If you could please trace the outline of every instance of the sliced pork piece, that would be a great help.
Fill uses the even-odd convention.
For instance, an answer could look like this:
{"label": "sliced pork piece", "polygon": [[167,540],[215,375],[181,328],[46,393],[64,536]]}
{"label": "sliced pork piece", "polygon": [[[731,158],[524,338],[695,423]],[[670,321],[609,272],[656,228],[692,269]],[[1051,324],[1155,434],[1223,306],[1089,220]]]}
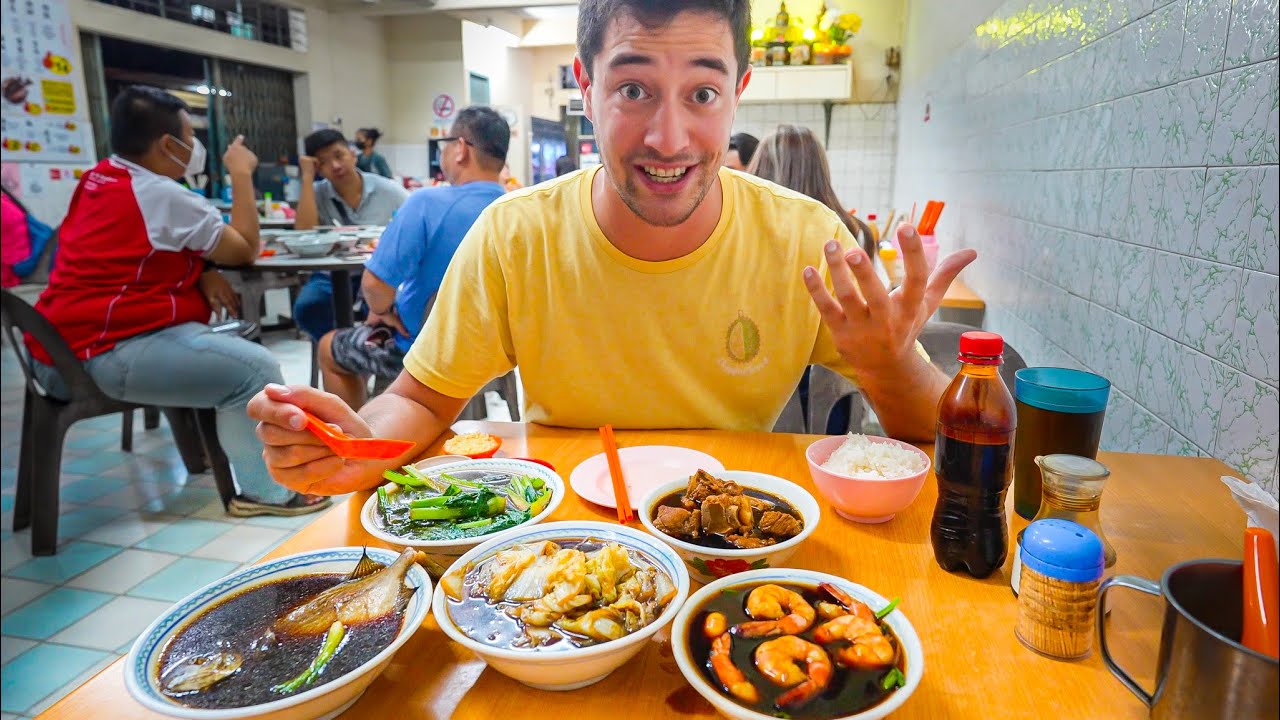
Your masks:
{"label": "sliced pork piece", "polygon": [[689,481],[682,503],[686,509],[692,509],[708,497],[716,495],[742,495],[742,489],[736,482],[722,480],[713,476],[705,471],[699,470]]}
{"label": "sliced pork piece", "polygon": [[726,541],[741,549],[755,549],[776,544],[777,539],[769,537],[757,537],[746,535],[731,534],[724,537]]}
{"label": "sliced pork piece", "polygon": [[703,499],[701,503],[701,529],[706,534],[723,535],[739,527],[737,520],[737,506],[731,497],[723,495],[714,495]]}
{"label": "sliced pork piece", "polygon": [[777,538],[789,538],[799,534],[803,529],[803,524],[796,518],[789,514],[777,511],[766,511],[760,516],[759,527],[760,532]]}
{"label": "sliced pork piece", "polygon": [[696,538],[697,527],[694,513],[686,509],[663,505],[658,507],[656,515],[653,520],[654,526],[661,531],[673,537],[691,539]]}

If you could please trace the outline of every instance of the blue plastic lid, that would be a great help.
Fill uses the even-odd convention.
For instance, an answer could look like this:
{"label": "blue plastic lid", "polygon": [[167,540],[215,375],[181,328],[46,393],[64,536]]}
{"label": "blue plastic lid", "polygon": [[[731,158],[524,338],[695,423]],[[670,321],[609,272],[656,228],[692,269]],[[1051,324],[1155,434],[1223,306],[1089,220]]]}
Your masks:
{"label": "blue plastic lid", "polygon": [[1015,374],[1014,396],[1019,402],[1042,409],[1066,413],[1082,414],[1099,412],[1106,409],[1111,382],[1096,374],[1072,369],[1049,367],[1036,367],[1018,370]]}
{"label": "blue plastic lid", "polygon": [[1099,579],[1104,571],[1104,550],[1102,542],[1094,532],[1075,522],[1059,519],[1046,519],[1031,523],[1026,529],[1022,537],[1021,561],[1024,567],[1032,569],[1047,577],[1070,582],[1087,582]]}

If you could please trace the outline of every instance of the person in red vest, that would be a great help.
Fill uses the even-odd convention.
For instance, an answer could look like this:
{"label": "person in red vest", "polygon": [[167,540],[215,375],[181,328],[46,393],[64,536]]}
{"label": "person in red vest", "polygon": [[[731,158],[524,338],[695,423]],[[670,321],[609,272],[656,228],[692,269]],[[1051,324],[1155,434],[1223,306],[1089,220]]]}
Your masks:
{"label": "person in red vest", "polygon": [[[176,182],[205,172],[205,149],[194,135],[187,107],[179,98],[155,88],[136,86],[125,89],[112,103],[110,118],[112,155],[83,175],[59,232],[59,251],[46,288],[35,307],[55,326],[105,394],[126,401],[159,406],[216,408],[218,438],[233,468],[239,492],[227,510],[233,515],[296,515],[320,510],[328,499],[299,494],[275,482],[267,472],[252,421],[246,415],[246,403],[264,383],[283,381],[279,364],[267,348],[231,334],[214,333],[208,324],[213,305],[227,305],[230,287],[207,263],[247,266],[259,253],[259,229],[252,178],[258,159],[239,136],[228,146],[222,161],[232,181],[233,202],[229,224],[207,200]],[[44,348],[27,338],[39,381],[56,396],[68,392]]]}

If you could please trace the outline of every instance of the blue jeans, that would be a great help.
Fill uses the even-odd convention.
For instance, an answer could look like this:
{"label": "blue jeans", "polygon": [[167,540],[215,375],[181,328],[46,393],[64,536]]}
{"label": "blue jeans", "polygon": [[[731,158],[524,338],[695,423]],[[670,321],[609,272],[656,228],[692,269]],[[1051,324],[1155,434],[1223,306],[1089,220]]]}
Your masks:
{"label": "blue jeans", "polygon": [[[236,336],[213,333],[206,324],[185,323],[122,341],[111,350],[84,362],[85,369],[106,395],[129,402],[166,407],[216,408],[218,439],[231,465],[240,493],[249,499],[268,504],[282,504],[294,497],[294,492],[272,480],[262,457],[263,446],[255,433],[256,423],[245,414],[248,401],[268,383],[284,383],[279,363],[267,348]],[[52,367],[33,362],[38,380],[56,396],[68,394],[61,378]]]}
{"label": "blue jeans", "polygon": [[[333,305],[332,279],[328,272],[317,272],[312,274],[300,291],[293,307],[293,322],[316,342],[335,327],[336,323]],[[361,279],[359,272],[352,276],[352,297],[356,298],[360,289]]]}

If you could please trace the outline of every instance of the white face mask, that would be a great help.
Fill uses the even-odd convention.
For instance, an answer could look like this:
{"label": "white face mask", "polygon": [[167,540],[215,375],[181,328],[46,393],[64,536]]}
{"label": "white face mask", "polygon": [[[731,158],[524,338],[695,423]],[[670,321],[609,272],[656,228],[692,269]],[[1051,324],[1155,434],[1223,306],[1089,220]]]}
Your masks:
{"label": "white face mask", "polygon": [[[176,163],[184,166],[184,177],[193,178],[205,172],[205,166],[207,158],[206,150],[199,138],[193,136],[193,144],[190,148],[190,155],[188,161],[184,164],[176,157],[170,154],[166,153],[171,160]],[[186,144],[176,138],[172,138],[185,148]]]}

